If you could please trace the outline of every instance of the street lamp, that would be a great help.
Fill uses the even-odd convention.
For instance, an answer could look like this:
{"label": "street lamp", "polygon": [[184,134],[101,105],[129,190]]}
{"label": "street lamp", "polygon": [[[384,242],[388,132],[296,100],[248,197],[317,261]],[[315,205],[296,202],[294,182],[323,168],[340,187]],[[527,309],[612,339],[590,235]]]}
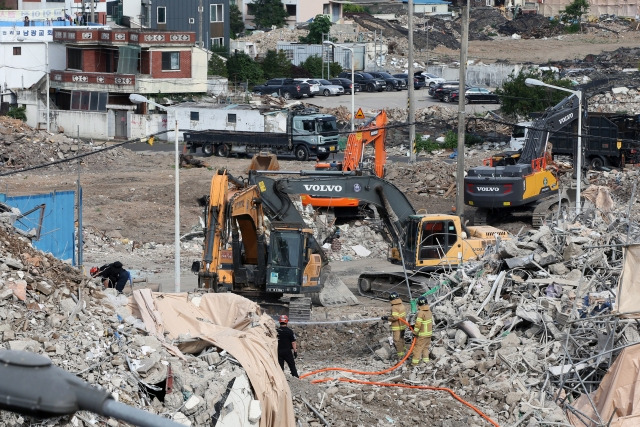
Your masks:
{"label": "street lamp", "polygon": [[[175,117],[174,139],[175,145],[175,201],[174,210],[175,214],[174,225],[174,240],[175,246],[174,269],[174,290],[176,293],[180,292],[180,233],[179,229],[180,221],[179,192],[179,160],[178,137],[178,124],[177,113]],[[129,99],[131,102],[136,104],[145,103],[152,105],[168,112],[168,108],[154,102],[141,95],[135,94],[130,94]]]}
{"label": "street lamp", "polygon": [[355,127],[354,125],[355,107],[355,92],[354,69],[355,66],[354,61],[354,48],[342,45],[336,44],[328,40],[323,42],[323,44],[330,45],[334,47],[340,47],[349,50],[351,54],[351,78],[352,82],[351,93],[351,131],[354,131]]}
{"label": "street lamp", "polygon": [[582,91],[576,91],[569,89],[545,83],[537,79],[527,78],[524,83],[528,86],[542,86],[571,93],[577,97],[579,102],[578,111],[578,128],[577,151],[577,159],[575,160],[576,174],[576,215],[580,215],[581,209],[580,203],[581,185],[582,150]]}

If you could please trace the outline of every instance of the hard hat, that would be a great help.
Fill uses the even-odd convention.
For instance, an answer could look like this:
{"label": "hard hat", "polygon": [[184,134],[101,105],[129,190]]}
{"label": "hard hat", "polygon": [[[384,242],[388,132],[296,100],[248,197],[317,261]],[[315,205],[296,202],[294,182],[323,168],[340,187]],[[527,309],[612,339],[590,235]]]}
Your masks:
{"label": "hard hat", "polygon": [[288,323],[289,319],[287,315],[281,315],[279,318],[279,323]]}
{"label": "hard hat", "polygon": [[98,267],[95,267],[95,266],[90,269],[90,275],[93,276],[97,273],[98,273]]}
{"label": "hard hat", "polygon": [[389,299],[390,301],[395,299],[399,298],[399,296],[397,292],[391,292],[389,295]]}
{"label": "hard hat", "polygon": [[417,300],[417,304],[420,306],[426,305],[428,304],[427,300],[424,296],[420,296]]}

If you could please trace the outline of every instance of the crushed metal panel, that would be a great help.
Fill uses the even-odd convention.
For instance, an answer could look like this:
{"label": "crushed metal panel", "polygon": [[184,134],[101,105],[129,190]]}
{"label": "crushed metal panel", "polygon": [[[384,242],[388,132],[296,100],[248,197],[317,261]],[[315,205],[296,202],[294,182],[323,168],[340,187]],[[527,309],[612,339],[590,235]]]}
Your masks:
{"label": "crushed metal panel", "polygon": [[631,245],[624,250],[624,261],[623,270],[618,283],[618,293],[617,310],[619,315],[623,317],[640,317],[640,275],[637,267],[640,265],[640,245]]}

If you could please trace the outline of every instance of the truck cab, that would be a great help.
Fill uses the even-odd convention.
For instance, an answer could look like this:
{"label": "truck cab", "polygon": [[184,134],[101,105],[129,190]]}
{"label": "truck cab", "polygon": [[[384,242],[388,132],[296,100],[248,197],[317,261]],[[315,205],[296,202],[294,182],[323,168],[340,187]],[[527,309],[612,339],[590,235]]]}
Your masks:
{"label": "truck cab", "polygon": [[291,126],[292,137],[295,141],[296,148],[295,157],[299,160],[306,160],[310,155],[314,155],[320,160],[324,160],[328,158],[330,154],[337,152],[338,148],[338,140],[339,134],[335,116],[324,114],[310,114],[306,115],[293,115]]}

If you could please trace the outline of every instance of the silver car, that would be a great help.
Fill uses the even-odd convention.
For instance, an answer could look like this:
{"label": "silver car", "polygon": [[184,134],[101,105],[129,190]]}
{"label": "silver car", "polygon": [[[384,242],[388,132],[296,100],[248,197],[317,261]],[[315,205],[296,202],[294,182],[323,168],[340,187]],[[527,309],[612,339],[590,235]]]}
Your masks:
{"label": "silver car", "polygon": [[327,80],[322,79],[315,80],[319,83],[319,93],[325,96],[336,95],[340,95],[344,94],[344,90],[343,86],[334,84]]}

